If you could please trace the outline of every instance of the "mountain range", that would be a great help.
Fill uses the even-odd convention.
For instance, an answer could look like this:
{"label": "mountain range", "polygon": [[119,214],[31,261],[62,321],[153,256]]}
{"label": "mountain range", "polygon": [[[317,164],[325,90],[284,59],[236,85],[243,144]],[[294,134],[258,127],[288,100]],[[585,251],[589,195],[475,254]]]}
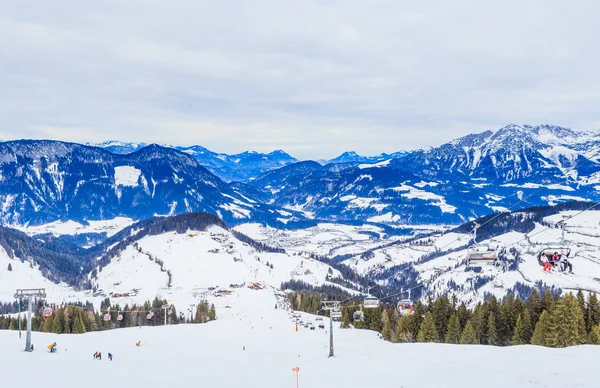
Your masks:
{"label": "mountain range", "polygon": [[[138,220],[154,216],[200,211],[216,214],[229,224],[256,222],[291,227],[295,222],[324,220],[392,224],[456,224],[494,212],[529,206],[550,205],[568,201],[600,199],[600,134],[547,125],[522,126],[512,124],[498,130],[465,136],[438,147],[391,155],[391,159],[374,158],[372,163],[364,163],[356,153],[346,153],[331,163],[299,162],[282,151],[265,154],[250,152],[234,155],[217,154],[198,146],[177,148],[143,144],[105,143],[100,147],[53,141],[20,140],[0,143],[0,217],[6,225],[39,224],[60,220],[86,221],[124,216]],[[237,175],[243,169],[245,178],[231,183],[211,171],[231,171],[233,164]]]}
{"label": "mountain range", "polygon": [[[266,172],[298,162],[298,160],[281,150],[276,150],[269,153],[261,153],[254,151],[247,151],[236,154],[217,153],[199,145],[188,146],[168,145],[160,145],[166,148],[172,148],[190,155],[196,159],[199,163],[221,179],[227,182],[235,181],[246,182],[251,180]],[[402,151],[390,154],[384,153],[374,156],[363,156],[351,151],[329,160],[318,160],[321,165],[344,163],[374,163],[407,155],[408,151]],[[86,145],[102,148],[116,154],[127,154],[136,152],[150,144],[144,143],[131,143],[116,141],[107,141],[100,143],[86,143]]]}

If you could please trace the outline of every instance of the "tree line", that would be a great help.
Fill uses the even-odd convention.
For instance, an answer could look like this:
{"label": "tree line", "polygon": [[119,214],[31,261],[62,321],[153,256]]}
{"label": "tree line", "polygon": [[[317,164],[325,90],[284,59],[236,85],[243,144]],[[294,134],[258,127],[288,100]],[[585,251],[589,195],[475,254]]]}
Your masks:
{"label": "tree line", "polygon": [[[562,296],[554,295],[547,289],[540,298],[538,290],[534,289],[526,300],[519,299],[510,294],[499,302],[493,295],[485,302],[477,304],[472,310],[463,303],[458,303],[456,297],[440,296],[434,299],[420,300],[414,305],[414,315],[401,316],[393,305],[382,305],[374,309],[363,309],[365,321],[354,321],[353,314],[359,308],[355,302],[342,307],[342,328],[370,329],[379,332],[383,339],[393,342],[425,342],[459,344],[479,344],[501,346],[532,344],[542,346],[559,348],[584,344],[600,344],[600,305],[597,295],[592,293],[586,298],[581,290],[575,295],[571,293]],[[320,307],[321,296],[306,292],[296,292],[288,296],[293,309],[316,314]]]}
{"label": "tree line", "polygon": [[[91,303],[81,304],[46,304],[41,300],[36,301],[34,308],[34,314],[31,321],[33,331],[61,334],[81,334],[87,332],[141,326],[159,326],[164,324],[165,313],[169,325],[184,323],[203,323],[217,319],[216,312],[214,304],[210,305],[206,302],[200,303],[192,314],[178,313],[174,305],[168,305],[167,301],[156,298],[152,301],[148,301],[140,305],[135,304],[122,306],[111,304],[109,297],[101,302],[101,309],[97,312]],[[0,316],[0,330],[19,330],[19,322],[17,317],[5,316]],[[42,313],[45,307],[51,307],[52,315],[43,318]],[[26,330],[28,319],[24,316],[21,320],[21,330]],[[149,312],[153,312],[152,318],[148,319]],[[26,310],[26,306],[21,306],[21,311]],[[106,315],[110,316],[110,320],[105,320]],[[119,314],[122,319],[118,320]],[[168,306],[164,310],[163,306]]]}

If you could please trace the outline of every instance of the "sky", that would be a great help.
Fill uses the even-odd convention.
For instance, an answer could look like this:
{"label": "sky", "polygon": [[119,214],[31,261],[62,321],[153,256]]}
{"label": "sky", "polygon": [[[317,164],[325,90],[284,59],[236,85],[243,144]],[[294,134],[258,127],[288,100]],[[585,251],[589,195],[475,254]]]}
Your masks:
{"label": "sky", "polygon": [[280,148],[299,158],[329,158],[350,150],[369,155],[438,145],[466,134],[499,128],[507,124],[552,124],[587,130],[600,130],[600,53],[598,49],[600,1],[479,1],[290,0],[216,1],[190,0],[108,0],[93,2],[74,0],[4,0],[0,14],[0,139],[43,138],[81,142],[112,140],[190,145],[199,144],[218,152],[269,151]]}

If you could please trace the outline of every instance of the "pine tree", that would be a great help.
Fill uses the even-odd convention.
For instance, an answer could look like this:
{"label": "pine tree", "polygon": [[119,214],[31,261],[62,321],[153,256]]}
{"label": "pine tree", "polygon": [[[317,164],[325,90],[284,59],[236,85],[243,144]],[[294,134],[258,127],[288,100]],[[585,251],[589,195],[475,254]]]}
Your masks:
{"label": "pine tree", "polygon": [[509,343],[513,335],[516,322],[519,313],[516,310],[516,304],[513,293],[510,293],[507,298],[505,298],[501,307],[501,312],[499,321],[496,322],[498,334],[499,339],[497,343],[498,345],[502,344]]}
{"label": "pine tree", "polygon": [[59,308],[52,316],[52,319],[50,332],[57,334],[59,334],[63,333],[63,327],[62,320],[60,316],[62,316],[61,311]]}
{"label": "pine tree", "polygon": [[76,309],[74,313],[72,329],[71,333],[76,334],[82,334],[86,332],[86,329],[83,320],[83,315],[79,309]]}
{"label": "pine tree", "polygon": [[600,325],[597,325],[592,328],[589,335],[588,340],[589,343],[595,345],[600,345]]}
{"label": "pine tree", "polygon": [[542,311],[541,303],[538,291],[535,289],[533,289],[527,301],[526,305],[531,315],[531,324],[533,328],[536,324]]}
{"label": "pine tree", "polygon": [[551,315],[550,324],[546,338],[546,342],[547,346],[556,347],[560,348],[582,344],[586,342],[587,338],[587,334],[585,330],[585,322],[583,318],[583,313],[577,300],[572,294],[566,294],[561,301],[556,303],[550,314]]}
{"label": "pine tree", "polygon": [[439,335],[436,327],[434,318],[431,312],[428,311],[425,316],[421,324],[417,338],[417,342],[439,342]]}
{"label": "pine tree", "polygon": [[590,293],[588,299],[586,315],[587,317],[586,322],[587,326],[586,327],[588,331],[600,324],[600,305],[596,293]]}
{"label": "pine tree", "polygon": [[468,320],[466,324],[460,339],[460,343],[463,344],[479,344],[479,340],[478,340],[476,332],[470,320]]}
{"label": "pine tree", "polygon": [[384,315],[383,313],[382,318],[384,320],[382,334],[383,338],[389,341],[391,341],[392,326],[390,320],[387,316],[387,312],[384,311]]}
{"label": "pine tree", "polygon": [[488,318],[488,325],[487,340],[488,344],[493,345],[499,345],[499,341],[498,334],[496,327],[496,320],[494,314],[490,311]]}
{"label": "pine tree", "polygon": [[546,290],[543,295],[541,301],[540,300],[541,311],[550,311],[555,302],[555,301],[549,289],[546,289]]}
{"label": "pine tree", "polygon": [[47,317],[43,319],[43,323],[41,329],[42,332],[47,333],[51,332],[52,331],[53,317]]}
{"label": "pine tree", "polygon": [[[580,288],[577,293],[577,300],[580,307],[581,311],[585,313],[587,311],[585,297],[582,290]],[[587,319],[587,317],[584,317],[584,319]]]}
{"label": "pine tree", "polygon": [[341,327],[342,329],[349,328],[350,326],[350,318],[349,313],[347,309],[343,309],[342,316]]}
{"label": "pine tree", "polygon": [[550,321],[550,313],[544,310],[541,314],[536,325],[531,341],[533,345],[543,346],[547,346],[546,337],[548,333]]}
{"label": "pine tree", "polygon": [[414,321],[412,316],[403,316],[399,318],[398,323],[396,329],[396,342],[407,343],[414,342],[414,337],[412,333],[412,325]]}
{"label": "pine tree", "polygon": [[531,321],[529,309],[525,307],[521,315],[522,319],[523,330],[524,338],[526,343],[530,343],[532,335],[533,335],[533,327]]}
{"label": "pine tree", "polygon": [[460,343],[461,331],[460,322],[458,314],[454,313],[450,319],[447,332],[445,337],[446,343],[452,344],[456,344]]}
{"label": "pine tree", "polygon": [[465,326],[470,317],[470,314],[465,304],[461,303],[459,306],[457,311],[460,323],[461,330]]}
{"label": "pine tree", "polygon": [[517,319],[514,331],[514,334],[511,340],[511,345],[520,345],[527,344],[526,334],[524,328],[523,322],[522,315],[519,315]]}
{"label": "pine tree", "polygon": [[217,320],[216,311],[214,304],[211,304],[211,305],[210,309],[208,313],[208,317],[210,320],[211,321]]}

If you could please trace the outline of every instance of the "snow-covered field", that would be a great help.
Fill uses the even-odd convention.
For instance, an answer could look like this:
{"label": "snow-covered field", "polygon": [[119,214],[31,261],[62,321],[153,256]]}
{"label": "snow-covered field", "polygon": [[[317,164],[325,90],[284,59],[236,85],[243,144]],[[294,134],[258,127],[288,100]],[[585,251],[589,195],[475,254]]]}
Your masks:
{"label": "snow-covered field", "polygon": [[[391,236],[387,235],[383,229],[377,226],[368,224],[357,226],[329,223],[319,223],[316,227],[294,230],[282,230],[253,223],[235,226],[236,230],[258,241],[266,242],[270,245],[283,248],[288,251],[306,254],[312,253],[324,256],[331,256],[358,253],[407,237]],[[444,226],[422,226],[414,228],[418,234],[430,231],[442,230]],[[410,225],[405,227],[412,228]]]}
{"label": "snow-covered field", "polygon": [[31,236],[41,234],[45,234],[50,233],[54,236],[69,235],[75,235],[89,233],[106,233],[108,238],[124,228],[134,223],[131,218],[123,217],[117,217],[110,220],[90,220],[87,225],[71,220],[67,221],[56,221],[51,223],[33,226],[23,225],[14,225],[10,227],[20,230]]}
{"label": "snow-covered field", "polygon": [[[187,325],[123,329],[79,335],[32,334],[36,352],[24,353],[24,338],[20,340],[16,331],[0,331],[0,362],[3,386],[85,387],[128,386],[132,387],[203,386],[225,388],[251,387],[272,388],[296,387],[296,378],[291,368],[299,367],[299,387],[322,388],[401,388],[441,387],[448,388],[483,387],[489,388],[562,387],[598,387],[595,361],[600,355],[600,347],[582,346],[564,349],[554,349],[526,346],[502,348],[470,345],[418,344],[392,344],[381,340],[372,331],[334,328],[335,358],[328,358],[329,322],[325,319],[326,330],[311,331],[300,326],[298,333],[285,310],[274,310],[276,299],[272,290],[253,291],[240,289],[231,299],[231,309],[217,308],[218,320],[202,325]],[[50,355],[45,346],[56,341],[59,351]],[[101,361],[93,360],[92,354],[101,350],[103,357]],[[141,348],[134,345],[139,339],[143,342]],[[108,360],[108,351],[114,355],[113,361]]]}

